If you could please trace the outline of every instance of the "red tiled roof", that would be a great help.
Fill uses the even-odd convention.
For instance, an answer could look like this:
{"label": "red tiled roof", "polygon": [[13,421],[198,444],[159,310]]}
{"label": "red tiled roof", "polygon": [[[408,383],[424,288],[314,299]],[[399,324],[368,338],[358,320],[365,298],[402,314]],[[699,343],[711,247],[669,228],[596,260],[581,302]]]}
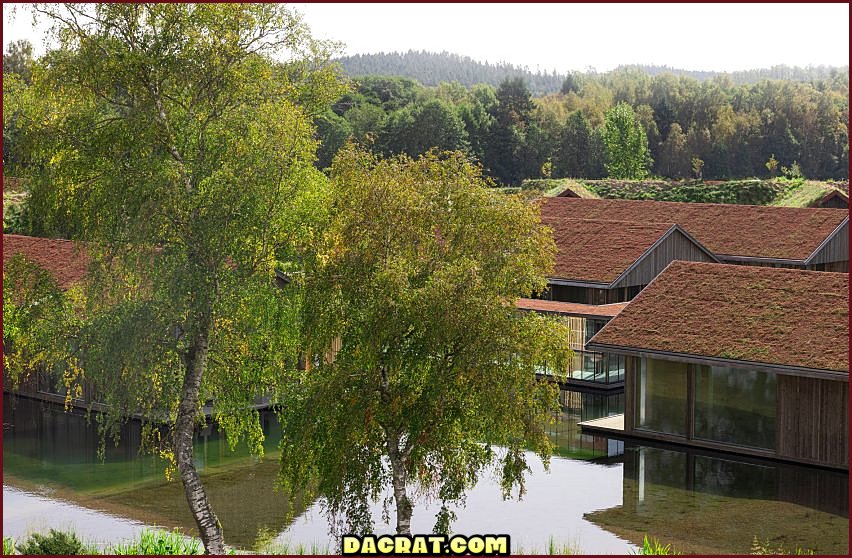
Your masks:
{"label": "red tiled roof", "polygon": [[825,209],[697,203],[662,202],[641,200],[591,199],[548,197],[541,200],[542,221],[552,222],[567,218],[606,219],[639,223],[676,223],[711,251],[718,255],[799,260],[806,260],[848,215],[848,211],[841,209]]}
{"label": "red tiled roof", "polygon": [[549,313],[553,313],[587,317],[615,317],[628,303],[626,302],[601,305],[595,305],[525,298],[519,298],[515,304],[518,309]]}
{"label": "red tiled roof", "polygon": [[79,248],[79,244],[73,241],[3,234],[3,267],[15,255],[20,253],[53,275],[62,289],[66,289],[73,284],[82,280],[86,274],[89,263],[89,257]]}
{"label": "red tiled roof", "polygon": [[848,371],[848,274],[746,266],[674,261],[590,341],[598,347],[611,346],[827,370]]}
{"label": "red tiled roof", "polygon": [[647,251],[675,225],[668,223],[633,223],[594,219],[580,219],[570,218],[543,211],[542,222],[553,229],[553,235],[558,251],[552,278],[599,283],[610,283]]}

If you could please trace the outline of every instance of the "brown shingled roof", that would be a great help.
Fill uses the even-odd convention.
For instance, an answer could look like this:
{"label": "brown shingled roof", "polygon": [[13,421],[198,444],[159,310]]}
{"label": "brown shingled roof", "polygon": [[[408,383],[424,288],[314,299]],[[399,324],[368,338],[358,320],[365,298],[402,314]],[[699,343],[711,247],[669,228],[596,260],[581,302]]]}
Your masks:
{"label": "brown shingled roof", "polygon": [[597,349],[608,347],[629,348],[827,370],[848,371],[848,274],[772,268],[674,261],[621,312],[593,337],[590,343]]}
{"label": "brown shingled roof", "polygon": [[594,219],[576,219],[545,213],[541,216],[543,223],[553,229],[553,237],[558,249],[552,278],[599,283],[610,283],[646,252],[675,225],[671,223],[633,223]]}
{"label": "brown shingled roof", "polygon": [[78,246],[76,242],[67,240],[42,238],[18,235],[3,234],[3,261],[4,265],[15,255],[20,253],[52,274],[62,289],[66,289],[73,284],[82,280],[86,274],[90,259]]}
{"label": "brown shingled roof", "polygon": [[538,312],[562,314],[585,317],[615,317],[628,303],[628,302],[597,305],[535,299],[525,298],[520,298],[515,303],[516,307],[521,310],[530,310]]}
{"label": "brown shingled roof", "polygon": [[814,251],[842,222],[849,215],[847,210],[695,203],[663,202],[640,200],[589,199],[549,197],[541,199],[541,213],[543,221],[550,222],[563,218],[606,219],[638,223],[676,223],[715,254],[720,255],[799,260],[806,260]]}

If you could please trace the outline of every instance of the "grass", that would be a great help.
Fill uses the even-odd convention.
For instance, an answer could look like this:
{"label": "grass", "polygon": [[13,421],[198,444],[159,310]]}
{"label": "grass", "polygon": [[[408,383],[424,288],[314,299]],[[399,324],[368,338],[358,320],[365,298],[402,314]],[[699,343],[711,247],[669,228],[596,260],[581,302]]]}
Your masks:
{"label": "grass", "polygon": [[836,188],[829,183],[814,181],[805,181],[788,190],[782,195],[772,201],[771,205],[775,206],[798,207],[810,207]]}
{"label": "grass", "polygon": [[641,555],[679,555],[683,553],[674,548],[671,544],[663,545],[660,541],[655,538],[649,539],[646,534],[643,539],[643,543],[642,545],[636,554]]}
{"label": "grass", "polygon": [[194,538],[186,537],[177,530],[171,532],[145,529],[141,532],[138,539],[127,544],[114,544],[106,553],[118,555],[197,555],[203,548],[200,540]]}
{"label": "grass", "polygon": [[3,537],[3,555],[9,555],[14,554],[15,550],[15,542],[13,538],[9,537]]}
{"label": "grass", "polygon": [[797,547],[791,552],[784,549],[783,544],[773,546],[768,539],[764,540],[759,540],[757,536],[754,536],[750,554],[755,555],[812,555],[815,553],[811,550]]}
{"label": "grass", "polygon": [[555,537],[551,536],[548,541],[547,545],[543,551],[537,547],[533,546],[528,548],[521,544],[510,549],[513,555],[575,555],[582,554],[581,548],[576,541],[564,542],[559,542]]}

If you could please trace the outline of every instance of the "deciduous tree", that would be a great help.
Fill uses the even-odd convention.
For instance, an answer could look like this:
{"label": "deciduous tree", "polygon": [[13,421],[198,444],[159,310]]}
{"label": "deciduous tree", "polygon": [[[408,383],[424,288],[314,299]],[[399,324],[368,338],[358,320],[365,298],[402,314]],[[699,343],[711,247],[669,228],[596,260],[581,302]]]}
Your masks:
{"label": "deciduous tree", "polygon": [[647,137],[643,128],[636,119],[633,109],[626,103],[620,103],[607,112],[603,137],[607,150],[608,160],[606,164],[607,171],[612,178],[639,179],[647,176],[651,161]]}
{"label": "deciduous tree", "polygon": [[294,368],[298,351],[296,321],[298,300],[273,285],[273,271],[279,260],[291,259],[296,238],[311,231],[301,218],[326,182],[313,165],[315,147],[310,117],[340,95],[339,79],[329,60],[330,45],[313,41],[299,16],[278,4],[41,4],[36,10],[53,24],[60,45],[35,72],[30,98],[22,104],[31,111],[27,129],[34,159],[27,181],[45,233],[83,238],[94,261],[88,291],[86,320],[78,330],[75,356],[86,379],[94,381],[102,400],[109,405],[105,430],[136,413],[170,425],[172,436],[161,449],[172,454],[207,553],[224,553],[223,531],[211,508],[193,460],[193,431],[206,401],[232,444],[243,438],[254,453],[262,452],[263,431],[252,405],[257,394],[280,398],[289,368]]}
{"label": "deciduous tree", "polygon": [[565,325],[537,315],[520,313],[512,307],[515,299],[543,289],[553,262],[554,246],[549,231],[540,224],[537,209],[523,198],[496,193],[461,153],[428,154],[416,160],[403,157],[382,160],[348,148],[337,157],[332,168],[332,199],[315,258],[305,265],[305,332],[318,356],[339,339],[340,349],[333,358],[316,357],[316,368],[304,373],[288,404],[282,407],[281,482],[289,494],[300,488],[322,498],[331,517],[341,517],[347,531],[362,533],[373,530],[369,504],[390,487],[396,506],[396,531],[401,534],[411,533],[411,516],[416,494],[430,493],[442,503],[434,529],[446,533],[454,515],[448,505],[460,502],[483,470],[497,459],[504,496],[516,485],[523,492],[527,448],[536,451],[546,463],[552,447],[544,429],[557,407],[555,384],[535,378],[543,365],[563,371],[569,352]]}

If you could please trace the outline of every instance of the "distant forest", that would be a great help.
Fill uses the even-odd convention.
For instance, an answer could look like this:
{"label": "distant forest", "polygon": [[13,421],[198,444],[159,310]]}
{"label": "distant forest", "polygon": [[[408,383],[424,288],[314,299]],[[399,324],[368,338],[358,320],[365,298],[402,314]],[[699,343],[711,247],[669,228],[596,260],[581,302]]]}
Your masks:
{"label": "distant forest", "polygon": [[[629,104],[631,126],[640,126],[647,143],[642,172],[663,178],[701,178],[711,180],[782,176],[818,179],[848,179],[849,68],[778,68],[723,74],[679,72],[657,67],[625,67],[606,73],[579,73],[562,76],[530,73],[508,65],[486,65],[452,54],[413,53],[352,57],[342,60],[348,72],[400,73],[424,76],[425,83],[411,77],[372,75],[352,77],[352,89],[315,120],[320,145],[318,166],[325,168],[341,145],[350,138],[386,155],[403,153],[415,156],[432,148],[465,151],[500,185],[517,186],[523,179],[568,177],[594,179],[612,176],[605,131],[607,115],[618,105]],[[545,88],[553,92],[537,95],[533,92]]]}
{"label": "distant forest", "polygon": [[[518,186],[525,179],[552,178],[690,178],[710,180],[779,177],[819,179],[847,179],[849,155],[849,68],[777,68],[725,74],[680,71],[657,67],[624,67],[605,73],[543,74],[505,64],[483,64],[455,54],[410,53],[344,57],[341,68],[350,73],[350,88],[325,111],[315,115],[318,166],[325,169],[346,141],[355,141],[378,153],[418,155],[432,149],[463,151],[500,186]],[[617,175],[613,170],[613,129],[607,132],[607,117],[619,112],[639,151],[629,156],[642,176]],[[4,167],[11,177],[27,164],[27,146],[20,141],[25,122],[13,111],[4,111]],[[31,44],[19,40],[4,55],[3,71],[9,85],[12,73],[19,76],[19,88],[28,86],[34,63]],[[12,90],[4,85],[4,106]]]}
{"label": "distant forest", "polygon": [[[346,56],[338,59],[348,76],[352,77],[376,75],[409,77],[427,86],[435,86],[442,82],[457,82],[467,87],[482,83],[496,87],[507,78],[522,77],[531,93],[537,95],[559,92],[569,74],[558,74],[555,70],[533,71],[524,66],[517,66],[503,62],[492,63],[476,61],[469,57],[446,52],[437,53],[410,50],[404,53],[396,52]],[[765,69],[758,69],[725,73],[708,71],[696,71],[649,65],[624,65],[612,72],[636,70],[651,76],[662,74],[691,77],[703,82],[724,75],[735,85],[752,84],[764,80],[785,80],[805,82],[828,80],[839,74],[848,74],[848,66],[838,68],[826,66],[805,67],[775,66]],[[590,74],[583,72],[573,75],[580,76]]]}

